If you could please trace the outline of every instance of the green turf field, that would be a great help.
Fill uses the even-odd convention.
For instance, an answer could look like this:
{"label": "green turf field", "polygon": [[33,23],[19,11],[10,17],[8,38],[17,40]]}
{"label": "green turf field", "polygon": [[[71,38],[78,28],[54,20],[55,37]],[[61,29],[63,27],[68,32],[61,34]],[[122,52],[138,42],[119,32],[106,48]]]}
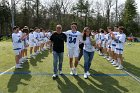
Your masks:
{"label": "green turf field", "polygon": [[[90,72],[94,75],[88,79],[85,80],[81,74],[83,74],[83,57],[80,64],[78,67],[78,72],[79,76],[70,76],[69,73],[69,64],[66,50],[64,59],[63,68],[63,73],[67,75],[61,76],[56,80],[53,80],[51,76],[53,72],[52,63],[52,54],[47,51],[42,54],[38,55],[35,60],[33,59],[29,59],[29,62],[24,64],[24,69],[20,69],[18,70],[13,68],[8,72],[2,75],[0,75],[0,93],[139,93],[140,89],[140,84],[136,81],[130,76],[122,71],[118,70],[115,70],[115,69],[111,64],[96,53],[93,60]],[[135,43],[131,45],[126,44],[124,58],[124,62],[125,61],[124,65],[127,71],[135,75],[140,78],[140,45],[139,43]],[[1,73],[9,69],[15,65],[14,56],[13,50],[11,49],[12,47],[10,40],[8,41],[4,41],[0,42],[0,73]],[[12,73],[14,72],[15,74]]]}

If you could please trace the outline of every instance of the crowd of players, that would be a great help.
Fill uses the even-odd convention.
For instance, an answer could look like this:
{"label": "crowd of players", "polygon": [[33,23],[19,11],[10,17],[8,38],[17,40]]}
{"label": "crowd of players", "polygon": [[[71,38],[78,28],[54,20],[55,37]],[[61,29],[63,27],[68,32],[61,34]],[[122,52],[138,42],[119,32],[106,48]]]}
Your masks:
{"label": "crowd of players", "polygon": [[123,56],[122,56],[124,49],[124,45],[126,40],[126,36],[123,32],[125,31],[125,28],[121,26],[120,27],[116,26],[115,26],[113,30],[111,27],[108,27],[107,30],[108,31],[106,31],[102,29],[101,28],[100,33],[97,32],[95,36],[97,49],[99,49],[99,54],[100,56],[104,56],[104,58],[105,58],[109,61],[110,61],[113,66],[118,67],[115,69],[123,69],[122,62],[123,64]]}
{"label": "crowd of players", "polygon": [[[99,51],[99,55],[102,56],[109,61],[110,61],[113,66],[118,67],[115,69],[123,69],[123,59],[122,55],[124,50],[124,47],[126,36],[123,32],[126,30],[123,26],[115,26],[113,30],[111,27],[107,27],[107,30],[99,29],[99,31],[92,32],[89,28],[88,26],[84,28],[82,33],[78,31],[77,30],[77,23],[72,23],[71,26],[71,30],[65,31],[67,32],[62,32],[62,28],[61,24],[56,26],[56,31],[52,32],[44,30],[45,29],[35,27],[34,29],[30,29],[26,26],[22,29],[16,26],[13,29],[12,39],[13,43],[13,49],[15,53],[16,66],[14,67],[18,68],[22,68],[22,64],[27,61],[27,50],[29,46],[30,54],[30,58],[34,58],[40,53],[52,47],[53,45],[53,57],[54,63],[53,61],[54,69],[54,73],[53,77],[57,77],[58,71],[57,67],[58,61],[59,58],[59,73],[62,74],[62,66],[63,58],[64,46],[64,42],[67,42],[67,46],[69,59],[70,65],[70,74],[73,75],[77,75],[77,71],[76,69],[80,60],[83,54],[84,60],[84,78],[88,78],[88,76],[90,76],[89,70],[90,70],[91,63],[94,56],[94,51]],[[73,58],[75,58],[75,61],[73,65],[73,62]],[[94,40],[91,40],[91,35]],[[82,47],[79,45],[83,45]]]}
{"label": "crowd of players", "polygon": [[30,29],[26,26],[22,29],[18,28],[20,27],[15,26],[13,29],[12,39],[13,45],[13,49],[15,53],[16,66],[14,67],[18,68],[22,68],[21,64],[22,65],[25,61],[26,62],[28,58],[27,55],[27,50],[29,46],[30,50],[29,48],[30,52],[30,58],[34,58],[35,60],[35,58],[38,54],[43,52],[44,51],[48,48],[50,48],[49,44],[48,43],[49,39],[51,35],[51,31],[46,31],[43,29],[42,28],[40,29],[36,27],[34,29]]}

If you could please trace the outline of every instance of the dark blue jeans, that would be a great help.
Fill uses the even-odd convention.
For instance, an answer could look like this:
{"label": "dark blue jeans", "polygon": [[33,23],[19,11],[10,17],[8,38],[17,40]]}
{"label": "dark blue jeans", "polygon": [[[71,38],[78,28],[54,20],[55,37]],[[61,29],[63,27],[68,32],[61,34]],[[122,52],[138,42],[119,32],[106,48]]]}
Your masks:
{"label": "dark blue jeans", "polygon": [[84,60],[84,69],[85,73],[90,70],[91,63],[94,56],[94,52],[89,52],[85,50],[83,50]]}
{"label": "dark blue jeans", "polygon": [[[54,70],[54,74],[57,74],[58,70],[58,66],[59,67],[59,71],[62,71],[62,67],[63,59],[63,51],[62,53],[58,53],[54,51],[53,52],[53,64]],[[58,63],[59,61],[59,65]]]}

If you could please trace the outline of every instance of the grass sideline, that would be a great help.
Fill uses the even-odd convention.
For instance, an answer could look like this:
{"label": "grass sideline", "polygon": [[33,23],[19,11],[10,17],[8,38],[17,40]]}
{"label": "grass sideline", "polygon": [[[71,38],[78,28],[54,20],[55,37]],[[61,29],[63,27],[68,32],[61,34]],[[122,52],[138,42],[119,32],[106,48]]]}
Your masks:
{"label": "grass sideline", "polygon": [[[111,75],[103,76],[93,76],[86,80],[81,76],[60,76],[58,80],[53,80],[51,76],[40,74],[43,73],[53,73],[52,63],[53,59],[52,58],[52,54],[47,51],[37,56],[36,60],[32,59],[29,59],[29,62],[24,64],[24,68],[22,69],[13,69],[8,72],[21,72],[36,73],[40,73],[39,75],[27,74],[5,74],[1,76],[0,77],[0,93],[139,93],[140,89],[139,88],[140,84],[132,78],[129,76],[109,76]],[[139,64],[140,57],[138,56],[140,53],[140,44],[138,43],[134,43],[131,45],[127,45],[126,43],[124,56],[125,60],[124,65],[127,71],[137,76],[138,77],[140,77],[140,62]],[[8,40],[9,41],[4,41],[0,42],[0,72],[3,72],[12,67],[15,65],[14,56],[13,50],[11,49],[12,47],[12,43]],[[107,61],[101,57],[96,53],[93,60],[90,72],[93,74],[102,74],[100,75],[109,74],[125,74],[123,71],[115,70],[115,68]],[[63,73],[68,74],[69,74],[69,66],[67,54],[67,50],[64,51],[66,51],[64,57],[63,69]],[[78,74],[83,74],[83,57],[82,59],[79,66],[78,67]]]}

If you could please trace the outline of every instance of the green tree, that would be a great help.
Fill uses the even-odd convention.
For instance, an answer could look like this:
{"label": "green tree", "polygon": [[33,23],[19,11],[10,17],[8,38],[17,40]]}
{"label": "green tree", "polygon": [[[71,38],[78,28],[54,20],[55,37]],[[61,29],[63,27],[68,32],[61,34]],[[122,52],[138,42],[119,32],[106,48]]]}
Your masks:
{"label": "green tree", "polygon": [[137,7],[135,1],[136,0],[126,0],[125,5],[125,7],[123,17],[123,22],[127,30],[127,32],[125,33],[129,34],[136,31],[137,30],[136,27],[133,27],[135,24],[134,20],[137,14],[137,9],[136,11]]}
{"label": "green tree", "polygon": [[88,19],[87,21],[90,11],[91,13],[90,9],[90,5],[88,1],[88,0],[87,1],[81,0],[79,0],[75,6],[73,6],[72,10],[77,12],[77,16],[80,15],[80,17],[83,17],[83,14],[85,18],[84,20],[84,24],[86,27],[88,23]]}

